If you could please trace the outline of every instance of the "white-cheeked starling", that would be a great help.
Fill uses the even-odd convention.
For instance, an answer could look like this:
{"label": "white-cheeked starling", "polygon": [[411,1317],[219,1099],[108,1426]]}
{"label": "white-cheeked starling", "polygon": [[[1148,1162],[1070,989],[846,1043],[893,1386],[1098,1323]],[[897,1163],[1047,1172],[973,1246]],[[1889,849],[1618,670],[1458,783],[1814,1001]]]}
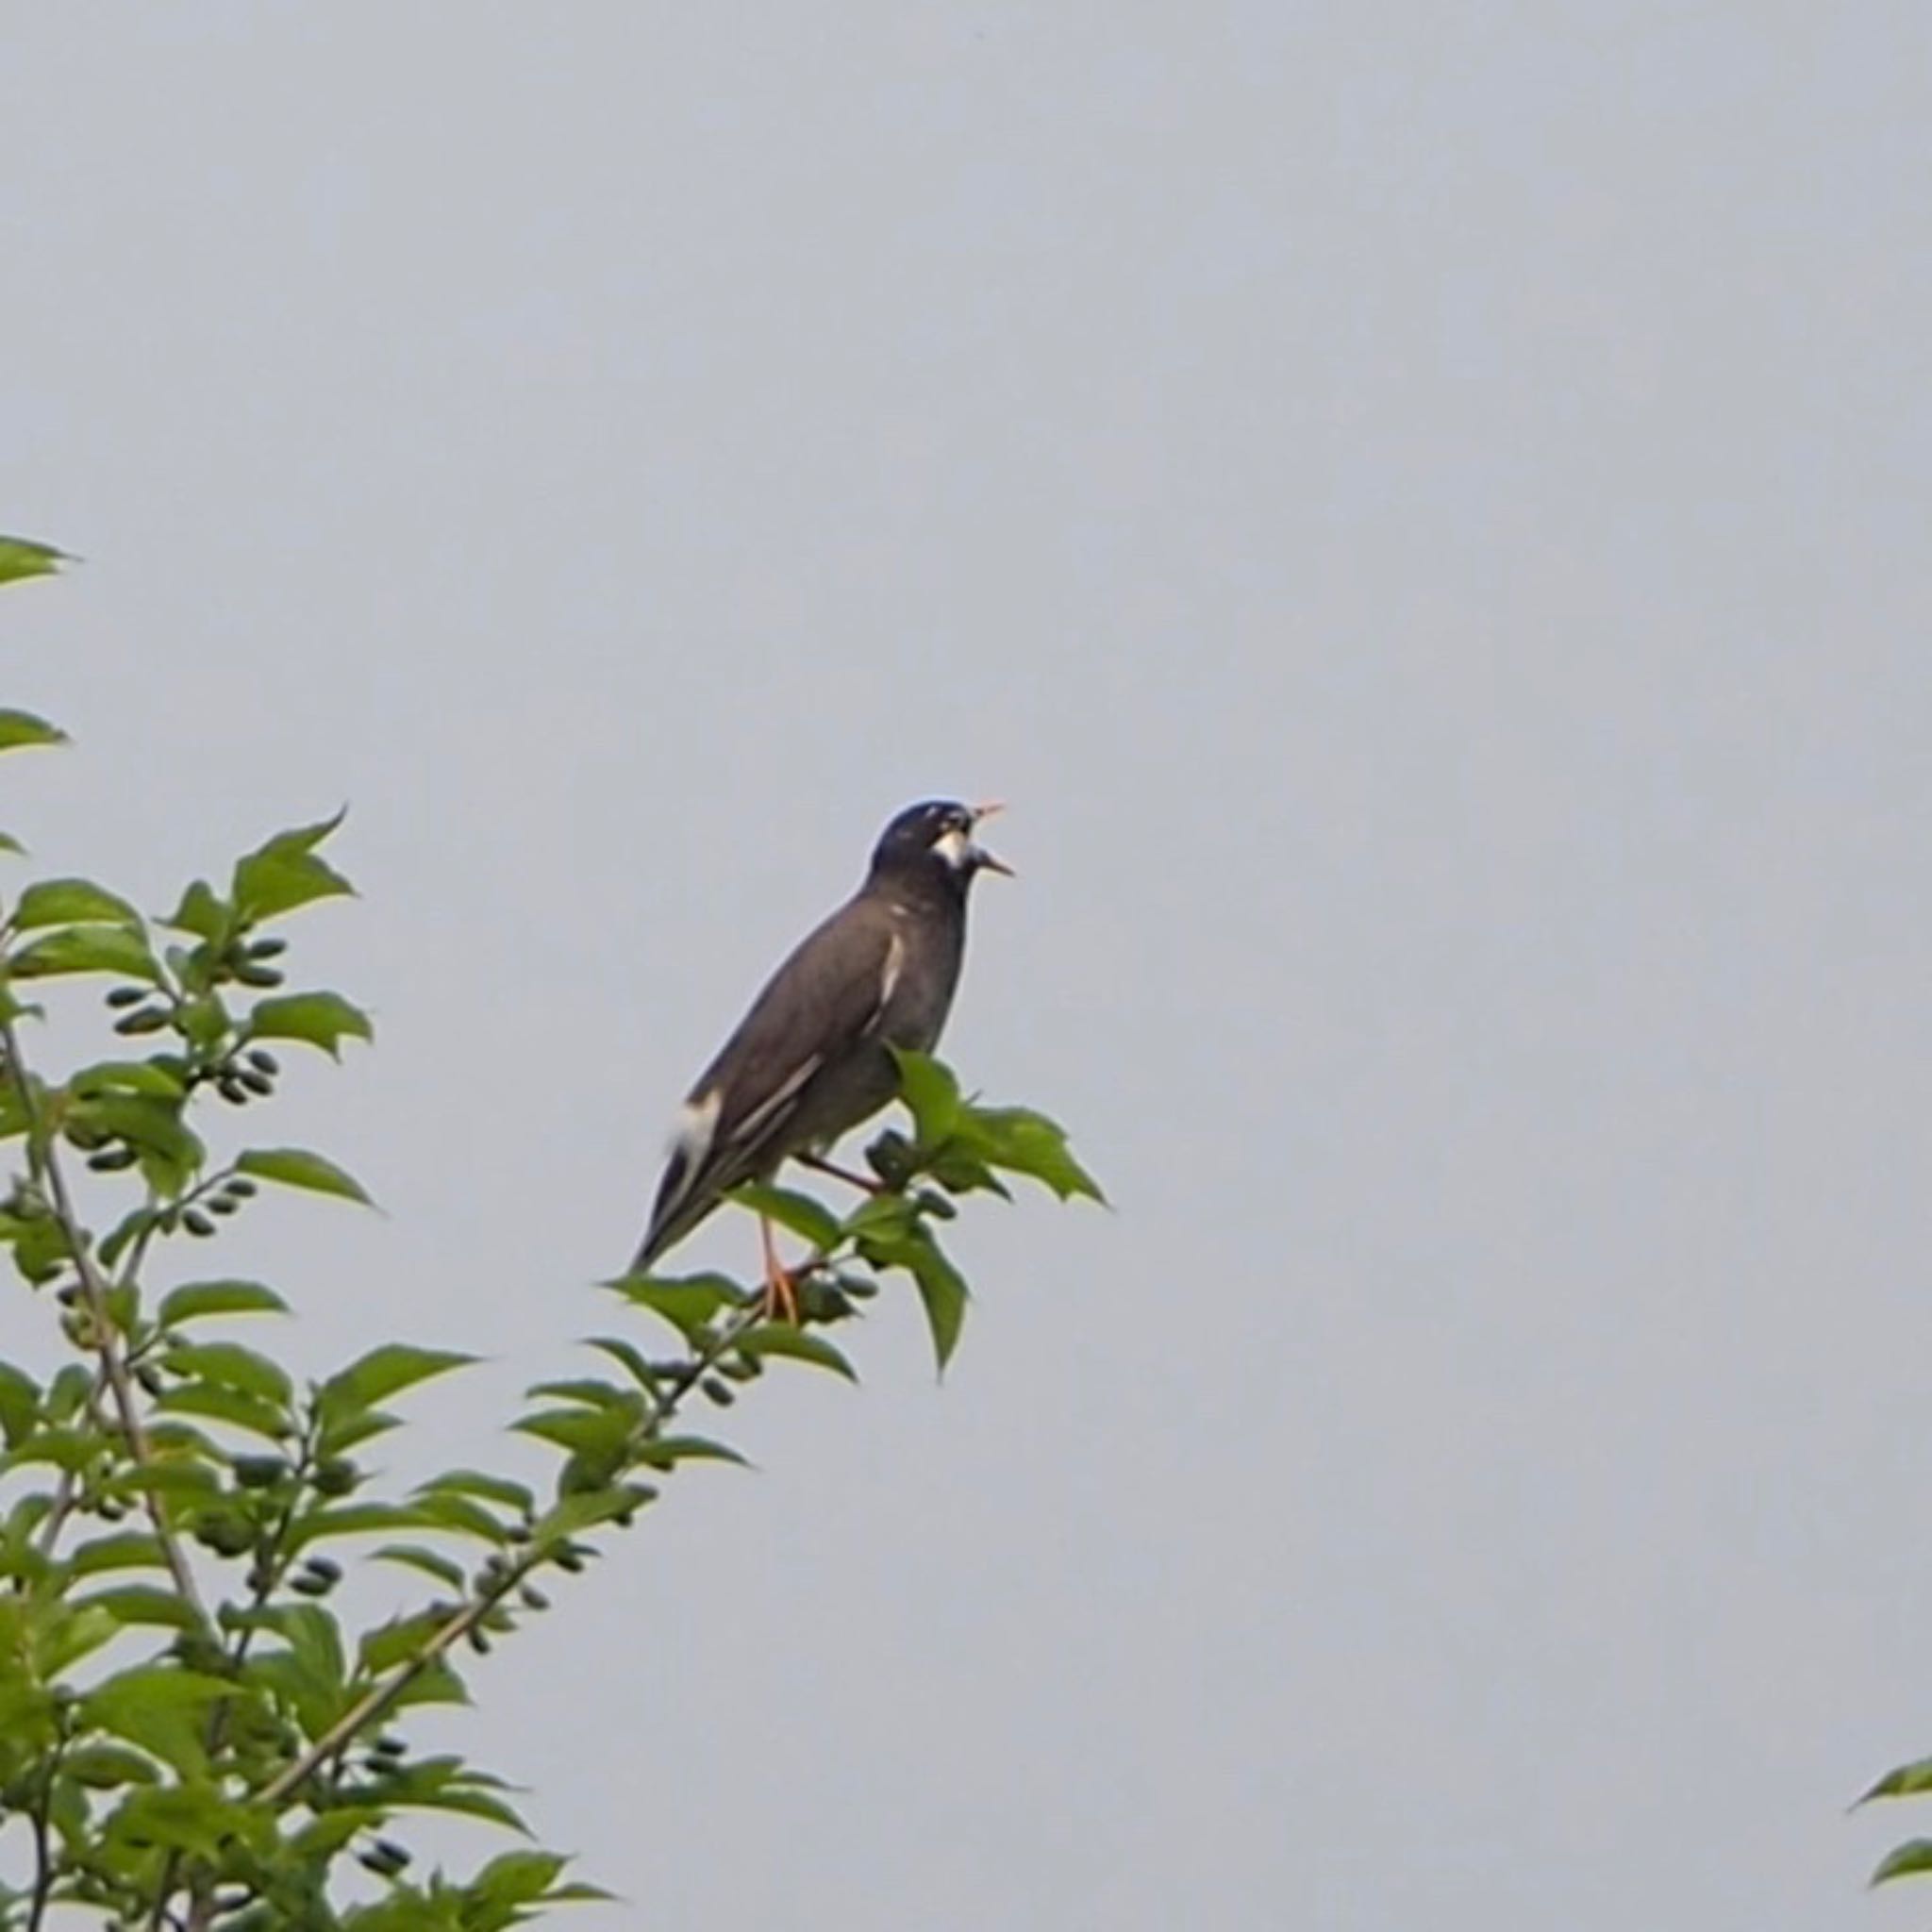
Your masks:
{"label": "white-cheeked starling", "polygon": [[[690,1091],[634,1271],[641,1274],[705,1219],[727,1192],[744,1182],[767,1180],[788,1157],[818,1160],[841,1135],[883,1108],[898,1091],[898,1072],[889,1048],[928,1052],[936,1045],[952,1004],[962,963],[968,892],[978,871],[1011,871],[976,842],[975,827],[997,808],[933,800],[902,810],[883,830],[859,891],[809,934],[779,967],[731,1036]],[[763,1241],[768,1304],[796,1314],[791,1283],[777,1260],[767,1224]]]}

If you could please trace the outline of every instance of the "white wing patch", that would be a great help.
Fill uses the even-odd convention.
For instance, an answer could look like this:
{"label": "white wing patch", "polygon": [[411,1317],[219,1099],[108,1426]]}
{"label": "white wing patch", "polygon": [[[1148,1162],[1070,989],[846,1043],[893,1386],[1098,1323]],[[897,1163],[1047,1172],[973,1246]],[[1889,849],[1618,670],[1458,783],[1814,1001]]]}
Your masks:
{"label": "white wing patch", "polygon": [[903,935],[895,927],[890,937],[877,1004],[877,1011],[881,1012],[889,1005],[903,970],[906,949]]}
{"label": "white wing patch", "polygon": [[746,1113],[735,1125],[734,1136],[740,1143],[753,1140],[773,1115],[790,1102],[819,1069],[823,1062],[823,1055],[812,1055],[798,1066],[767,1098]]}
{"label": "white wing patch", "polygon": [[723,1101],[723,1089],[714,1087],[681,1108],[670,1145],[669,1152],[681,1158],[689,1171],[694,1171],[703,1164],[714,1137]]}

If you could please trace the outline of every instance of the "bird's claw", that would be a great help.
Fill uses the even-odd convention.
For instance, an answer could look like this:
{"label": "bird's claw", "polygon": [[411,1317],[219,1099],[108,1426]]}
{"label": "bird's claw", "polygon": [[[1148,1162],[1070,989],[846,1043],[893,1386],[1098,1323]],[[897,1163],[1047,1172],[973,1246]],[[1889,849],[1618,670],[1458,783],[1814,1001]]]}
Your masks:
{"label": "bird's claw", "polygon": [[764,1273],[764,1292],[761,1307],[761,1320],[769,1322],[782,1318],[794,1326],[800,1325],[795,1275],[784,1267],[778,1257],[770,1221],[760,1216],[760,1227]]}
{"label": "bird's claw", "polygon": [[781,1267],[766,1278],[761,1305],[761,1320],[768,1322],[782,1319],[795,1327],[800,1323],[795,1280],[791,1274]]}

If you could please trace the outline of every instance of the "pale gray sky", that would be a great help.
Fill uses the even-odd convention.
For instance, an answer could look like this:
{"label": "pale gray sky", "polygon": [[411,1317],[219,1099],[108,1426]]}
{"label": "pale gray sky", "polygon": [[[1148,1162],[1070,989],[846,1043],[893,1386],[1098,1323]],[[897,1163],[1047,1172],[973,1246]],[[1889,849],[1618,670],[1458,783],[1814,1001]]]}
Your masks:
{"label": "pale gray sky", "polygon": [[[760,1475],[701,1474],[482,1675],[483,1707],[448,1734],[532,1787],[535,1819],[636,1907],[581,1918],[603,1927],[1542,1932],[1915,1925],[1924,1897],[1857,1897],[1876,1852],[1925,1818],[1841,1816],[1868,1776],[1932,1743],[1928,1443],[1928,708],[1929,18],[1919,5],[570,6],[104,6],[13,8],[0,89],[0,523],[85,552],[84,574],[8,596],[7,695],[71,724],[79,752],[8,772],[8,817],[51,867],[93,869],[153,902],[271,828],[352,804],[341,853],[366,897],[304,925],[308,961],[375,1008],[379,1050],[295,1080],[281,1124],[362,1173],[388,1219],[291,1205],[239,1231],[232,1264],[272,1272],[305,1310],[293,1345],[318,1369],[394,1328],[491,1355],[396,1452],[408,1470],[487,1455],[516,1391],[611,1319],[587,1283],[629,1254],[672,1105],[770,964],[852,881],[887,814],[933,791],[1009,798],[1001,845],[1025,876],[983,890],[950,1053],[971,1082],[1061,1114],[1120,1206],[1113,1217],[1029,1199],[963,1228],[979,1307],[943,1391],[908,1307],[886,1306],[858,1341],[866,1389],[794,1377],[735,1413]],[[749,1263],[748,1232],[720,1223],[688,1252]]]}

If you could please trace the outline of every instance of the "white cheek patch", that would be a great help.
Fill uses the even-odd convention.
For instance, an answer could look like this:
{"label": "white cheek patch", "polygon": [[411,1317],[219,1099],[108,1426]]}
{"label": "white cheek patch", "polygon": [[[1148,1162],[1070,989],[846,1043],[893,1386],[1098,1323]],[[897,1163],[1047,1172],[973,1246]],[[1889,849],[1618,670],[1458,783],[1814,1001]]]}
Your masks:
{"label": "white cheek patch", "polygon": [[969,861],[973,850],[971,834],[957,827],[946,832],[934,841],[931,849],[955,870],[962,869]]}
{"label": "white cheek patch", "polygon": [[682,1158],[688,1168],[693,1170],[702,1164],[711,1145],[722,1106],[722,1089],[714,1088],[698,1099],[689,1103],[680,1110],[669,1151]]}

